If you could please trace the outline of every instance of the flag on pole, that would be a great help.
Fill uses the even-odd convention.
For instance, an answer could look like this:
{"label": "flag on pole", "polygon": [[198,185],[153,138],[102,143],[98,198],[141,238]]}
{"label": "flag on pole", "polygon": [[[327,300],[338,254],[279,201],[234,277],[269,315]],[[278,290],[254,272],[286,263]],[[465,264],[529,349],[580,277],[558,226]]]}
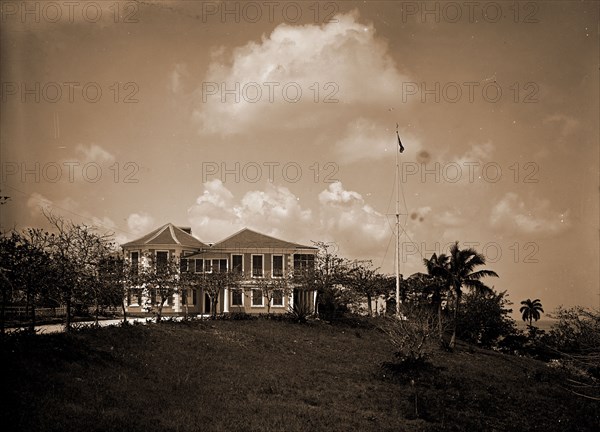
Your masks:
{"label": "flag on pole", "polygon": [[398,143],[399,147],[399,152],[402,153],[403,153],[404,149],[404,147],[401,142],[398,132],[399,131],[395,131],[397,132]]}

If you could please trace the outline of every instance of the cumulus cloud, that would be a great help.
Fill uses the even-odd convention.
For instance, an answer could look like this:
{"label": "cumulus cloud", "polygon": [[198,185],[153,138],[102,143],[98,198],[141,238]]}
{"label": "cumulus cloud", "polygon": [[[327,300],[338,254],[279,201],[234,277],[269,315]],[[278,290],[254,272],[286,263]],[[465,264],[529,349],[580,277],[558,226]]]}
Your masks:
{"label": "cumulus cloud", "polygon": [[568,229],[571,225],[568,210],[564,212],[557,212],[550,209],[550,204],[548,200],[535,200],[530,204],[525,203],[516,193],[509,192],[493,207],[490,216],[490,223],[492,227],[513,234],[525,234],[539,236],[550,236],[562,233]]}
{"label": "cumulus cloud", "polygon": [[237,200],[218,178],[204,185],[204,190],[195,203],[188,211],[189,222],[194,231],[203,241],[217,241],[244,227],[288,240],[303,242],[308,245],[310,240],[344,240],[343,251],[352,254],[372,250],[380,251],[391,234],[386,217],[370,206],[358,192],[344,189],[343,185],[338,182],[330,184],[328,188],[320,192],[317,198],[318,208],[314,210],[302,206],[300,200],[295,194],[285,187],[267,184],[264,190],[249,191]]}
{"label": "cumulus cloud", "polygon": [[136,236],[144,234],[151,230],[154,226],[155,222],[153,217],[146,213],[143,212],[139,213],[134,213],[130,214],[127,218],[127,223],[128,229],[132,235]]}
{"label": "cumulus cloud", "polygon": [[233,195],[218,178],[204,184],[204,191],[197,199],[195,204],[188,209],[188,216],[194,232],[200,237],[209,241],[217,241],[244,227],[255,229],[266,234],[287,237],[300,237],[310,229],[312,214],[310,210],[301,208],[298,198],[285,187],[268,184],[264,191],[256,190],[247,192],[240,200],[236,202]]}
{"label": "cumulus cloud", "polygon": [[[335,16],[337,21],[322,25],[310,25],[296,26],[281,24],[259,42],[252,41],[230,52],[222,49],[213,51],[211,63],[198,94],[198,106],[193,115],[200,125],[200,130],[205,133],[228,134],[262,126],[266,127],[301,128],[342,115],[345,110],[375,105],[380,106],[392,106],[395,100],[395,90],[400,87],[403,80],[387,50],[387,44],[381,39],[376,37],[373,25],[360,23],[357,12]],[[235,94],[225,94],[225,88]]]}
{"label": "cumulus cloud", "polygon": [[100,146],[96,144],[92,144],[88,145],[79,144],[76,148],[77,154],[86,162],[111,163],[115,161],[115,157],[109,152]]}
{"label": "cumulus cloud", "polygon": [[472,144],[468,150],[462,155],[456,159],[457,163],[462,166],[468,166],[464,163],[475,162],[480,163],[480,164],[488,162],[495,151],[495,147],[491,141],[488,141],[483,143],[476,143]]}
{"label": "cumulus cloud", "polygon": [[383,243],[390,237],[390,228],[386,216],[378,212],[363,199],[362,195],[354,191],[345,190],[341,182],[335,182],[319,194],[321,217],[321,228],[327,233],[331,234],[334,239],[349,239],[350,241],[344,244],[344,248],[351,252],[380,250]]}

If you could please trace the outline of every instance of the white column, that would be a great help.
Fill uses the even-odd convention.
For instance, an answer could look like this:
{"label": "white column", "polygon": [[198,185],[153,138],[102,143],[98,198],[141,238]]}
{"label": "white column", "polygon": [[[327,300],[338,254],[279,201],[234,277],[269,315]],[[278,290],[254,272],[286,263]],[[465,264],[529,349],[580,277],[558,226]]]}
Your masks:
{"label": "white column", "polygon": [[226,287],[224,289],[224,313],[228,313],[229,311],[229,289],[230,288]]}
{"label": "white column", "polygon": [[173,296],[173,303],[172,307],[174,312],[179,312],[181,311],[180,304],[180,294],[176,293]]}

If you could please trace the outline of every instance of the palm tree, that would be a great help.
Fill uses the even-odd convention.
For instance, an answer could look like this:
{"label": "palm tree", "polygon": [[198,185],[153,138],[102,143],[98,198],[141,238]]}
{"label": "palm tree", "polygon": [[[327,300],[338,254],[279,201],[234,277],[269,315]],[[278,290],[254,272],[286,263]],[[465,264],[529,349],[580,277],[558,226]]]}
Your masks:
{"label": "palm tree", "polygon": [[521,301],[522,307],[519,309],[522,314],[522,318],[525,322],[529,321],[529,326],[531,326],[534,319],[536,321],[540,319],[540,312],[544,313],[540,299],[536,299],[532,301],[531,299],[526,299],[528,300]]}
{"label": "palm tree", "polygon": [[453,331],[449,346],[451,348],[455,348],[458,313],[463,286],[475,290],[480,293],[492,292],[491,288],[487,287],[480,279],[489,276],[498,277],[496,272],[489,270],[482,270],[474,271],[475,268],[485,264],[485,257],[472,248],[460,249],[457,241],[451,247],[449,256],[442,254],[433,261],[432,266],[433,273],[444,278],[447,284],[454,292],[455,299]]}
{"label": "palm tree", "polygon": [[444,254],[437,255],[434,253],[430,259],[424,259],[423,261],[427,269],[428,275],[429,276],[428,287],[432,293],[432,306],[437,309],[438,321],[438,328],[440,343],[443,339],[442,312],[442,303],[444,295],[444,292],[448,290],[448,282],[445,276],[445,269],[448,265],[449,257]]}

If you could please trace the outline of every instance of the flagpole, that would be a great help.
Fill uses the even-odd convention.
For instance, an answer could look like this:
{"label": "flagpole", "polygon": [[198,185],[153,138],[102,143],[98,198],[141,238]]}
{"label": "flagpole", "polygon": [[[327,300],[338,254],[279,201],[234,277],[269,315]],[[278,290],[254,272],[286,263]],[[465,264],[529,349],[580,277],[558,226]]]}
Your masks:
{"label": "flagpole", "polygon": [[[395,257],[396,288],[396,317],[400,318],[400,284],[399,267],[400,249],[399,244],[400,240],[399,219],[399,198],[400,192],[399,183],[400,179],[399,172],[399,158],[400,148],[397,148],[395,152],[396,156],[396,224],[396,234]],[[398,129],[398,124],[396,130],[399,141]]]}

